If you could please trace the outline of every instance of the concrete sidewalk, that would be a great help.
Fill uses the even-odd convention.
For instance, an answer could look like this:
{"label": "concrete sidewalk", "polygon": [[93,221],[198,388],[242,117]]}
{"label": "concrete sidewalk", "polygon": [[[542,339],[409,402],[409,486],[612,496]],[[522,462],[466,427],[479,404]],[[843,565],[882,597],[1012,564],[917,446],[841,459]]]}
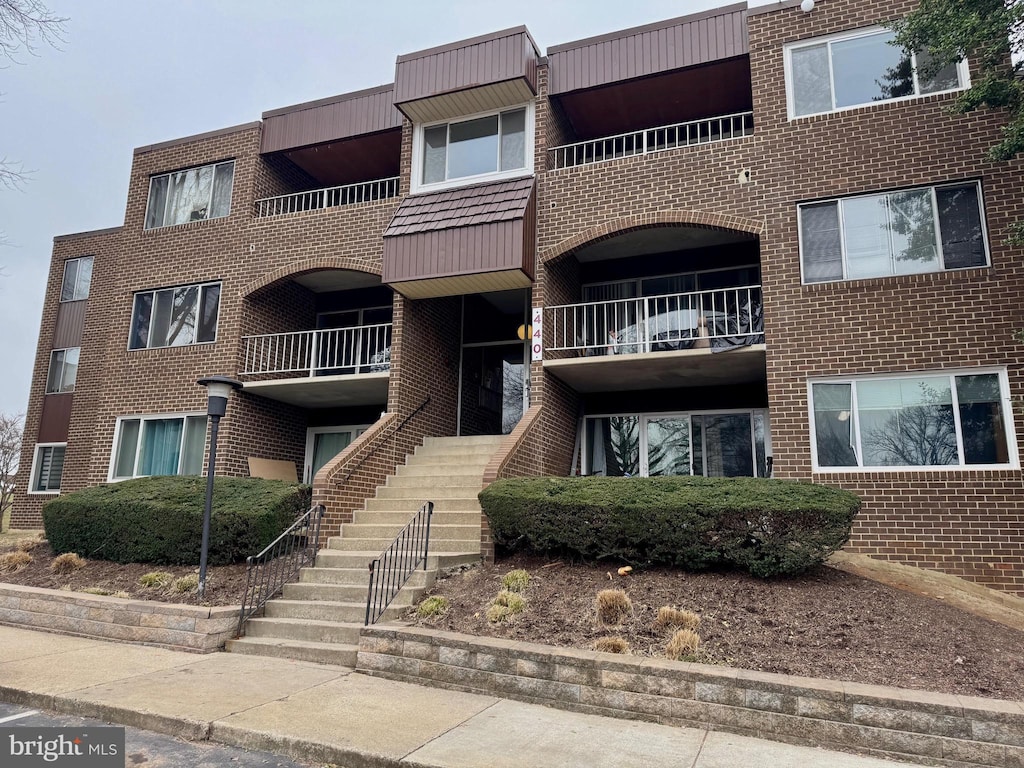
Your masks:
{"label": "concrete sidewalk", "polygon": [[449,768],[564,767],[621,768],[656,765],[695,768],[815,768],[877,768],[904,764],[727,734],[579,714],[487,696],[446,691],[365,676],[348,669],[278,659],[219,653],[205,656],[0,626],[0,701],[94,718],[191,739],[206,739],[242,747],[269,751],[307,761],[370,768],[431,766]]}

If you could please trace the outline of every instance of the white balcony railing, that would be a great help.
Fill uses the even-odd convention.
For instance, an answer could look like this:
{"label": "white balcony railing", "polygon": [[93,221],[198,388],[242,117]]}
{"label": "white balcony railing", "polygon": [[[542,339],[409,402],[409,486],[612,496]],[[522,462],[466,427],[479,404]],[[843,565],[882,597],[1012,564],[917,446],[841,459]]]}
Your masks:
{"label": "white balcony railing", "polygon": [[743,137],[754,133],[753,112],[744,112],[654,128],[555,147],[550,150],[553,169],[567,168],[694,145]]}
{"label": "white balcony railing", "polygon": [[242,375],[293,373],[299,376],[333,375],[387,371],[390,366],[391,323],[344,328],[248,336],[242,339],[244,345]]}
{"label": "white balcony railing", "polygon": [[612,354],[643,353],[702,348],[721,349],[764,342],[760,285],[734,288],[555,306],[545,308],[545,324],[552,329],[553,341],[547,348],[552,351],[570,350],[586,356]]}
{"label": "white balcony railing", "polygon": [[399,177],[392,177],[361,183],[327,188],[262,199],[255,201],[254,213],[255,217],[267,217],[373,201],[394,197],[399,194]]}

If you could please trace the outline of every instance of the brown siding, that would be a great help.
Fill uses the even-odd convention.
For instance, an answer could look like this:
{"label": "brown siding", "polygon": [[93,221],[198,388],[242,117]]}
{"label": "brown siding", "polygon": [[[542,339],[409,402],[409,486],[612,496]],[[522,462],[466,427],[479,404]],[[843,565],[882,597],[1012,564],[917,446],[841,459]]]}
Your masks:
{"label": "brown siding", "polygon": [[292,149],[402,127],[401,115],[394,106],[394,85],[377,88],[264,113],[263,131],[260,152],[268,153]]}
{"label": "brown siding", "polygon": [[82,332],[84,327],[87,300],[61,302],[57,314],[57,318],[53,341],[53,349],[59,349],[77,347],[81,345]]}
{"label": "brown siding", "polygon": [[745,3],[712,11],[624,31],[614,35],[592,38],[549,48],[549,96],[743,55],[748,51]]}
{"label": "brown siding", "polygon": [[44,396],[37,443],[54,443],[67,442],[73,399],[73,395],[69,393],[63,394],[52,394]]}

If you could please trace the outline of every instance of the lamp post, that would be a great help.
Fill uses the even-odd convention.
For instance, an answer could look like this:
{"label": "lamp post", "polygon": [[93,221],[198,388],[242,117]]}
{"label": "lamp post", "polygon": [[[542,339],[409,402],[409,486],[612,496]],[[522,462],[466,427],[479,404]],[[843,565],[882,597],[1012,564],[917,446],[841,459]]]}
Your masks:
{"label": "lamp post", "polygon": [[228,398],[232,391],[241,388],[242,382],[223,376],[216,375],[198,379],[197,384],[206,387],[208,399],[207,412],[210,422],[210,443],[202,533],[198,593],[200,600],[204,597],[205,590],[210,531],[217,442],[220,418],[226,414]]}

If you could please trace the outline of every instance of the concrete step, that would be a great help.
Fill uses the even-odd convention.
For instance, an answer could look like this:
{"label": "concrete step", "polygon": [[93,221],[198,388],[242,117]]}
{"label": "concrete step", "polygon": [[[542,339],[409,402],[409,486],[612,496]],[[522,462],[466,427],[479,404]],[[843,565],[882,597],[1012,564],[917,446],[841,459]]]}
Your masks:
{"label": "concrete step", "polygon": [[[329,548],[320,550],[317,557],[317,566],[347,569],[359,569],[368,576],[368,565],[370,561],[379,556],[380,551],[347,551],[338,549]],[[463,564],[477,562],[480,558],[479,553],[465,552],[453,552],[446,550],[431,550],[428,556],[427,571],[451,567]]]}
{"label": "concrete step", "polygon": [[396,506],[394,500],[405,500],[409,506],[417,508],[429,500],[436,503],[443,499],[470,499],[478,503],[477,496],[481,488],[477,486],[471,487],[437,487],[425,488],[420,484],[407,485],[393,485],[379,486],[376,490],[376,500],[392,500],[392,507]]}
{"label": "concrete step", "polygon": [[478,435],[476,436],[457,436],[435,437],[425,437],[423,444],[425,446],[490,446],[496,449],[507,436],[503,435]]}
{"label": "concrete step", "polygon": [[[355,628],[355,639],[343,640],[354,644],[358,642],[358,628],[364,619],[362,614],[356,622],[350,621],[347,617],[351,616],[350,608],[353,601],[341,603],[319,600],[294,600],[282,598],[278,598],[267,602],[264,613],[265,618],[280,619],[299,619],[333,623],[337,625]],[[366,588],[364,587],[359,601],[363,603],[365,613]]]}
{"label": "concrete step", "polygon": [[[396,526],[368,524],[346,523],[341,527],[341,538],[386,539],[388,544],[396,538],[402,529]],[[435,521],[430,524],[430,543],[453,540],[472,539],[479,539],[480,533],[480,523],[478,519],[476,524],[462,525],[443,524]]]}
{"label": "concrete step", "polygon": [[474,478],[480,484],[483,471],[482,467],[458,460],[445,463],[423,463],[417,462],[397,466],[393,477],[434,477],[440,475]]}
{"label": "concrete step", "polygon": [[[366,511],[392,511],[407,509],[407,521],[413,516],[426,499],[391,496],[375,498],[369,498],[364,505]],[[474,511],[479,514],[481,510],[476,493],[462,497],[448,497],[432,496],[429,500],[434,501],[434,513],[445,511]],[[392,494],[400,489],[391,489]]]}
{"label": "concrete step", "polygon": [[392,475],[387,478],[385,486],[391,488],[410,488],[419,489],[424,498],[429,498],[433,489],[456,488],[465,489],[467,493],[478,493],[482,488],[482,481],[479,475],[452,474],[446,469],[438,473],[423,475]]}
{"label": "concrete step", "polygon": [[251,619],[246,623],[245,631],[246,637],[263,637],[310,642],[339,644],[358,644],[359,625],[353,622],[347,623],[301,618],[266,617]]}
{"label": "concrete step", "polygon": [[283,658],[346,667],[355,668],[358,645],[307,642],[258,637],[245,637],[240,639],[226,641],[226,648],[229,652]]}
{"label": "concrete step", "polygon": [[[353,517],[353,524],[388,525],[396,526],[396,529],[403,527],[409,522],[412,516],[405,512],[397,511],[355,510]],[[481,513],[475,510],[459,511],[440,511],[435,507],[430,526],[439,525],[479,525],[481,520]]]}
{"label": "concrete step", "polygon": [[[365,616],[366,590],[361,594],[358,600],[345,599],[350,590],[346,586],[303,583],[286,584],[282,594],[285,600],[298,601],[323,602],[333,604],[328,608],[324,608],[324,615],[330,615],[330,621],[345,623],[350,622],[356,623],[364,621]],[[414,594],[425,590],[411,589],[399,592],[388,608],[384,620],[396,618],[412,605]]]}
{"label": "concrete step", "polygon": [[[371,558],[377,557],[385,548],[391,544],[392,539],[374,539],[338,537],[340,538],[333,538],[328,542],[331,549],[346,551],[375,551]],[[480,539],[479,532],[474,540],[439,540],[433,543],[446,552],[467,553],[475,551],[479,555]]]}

